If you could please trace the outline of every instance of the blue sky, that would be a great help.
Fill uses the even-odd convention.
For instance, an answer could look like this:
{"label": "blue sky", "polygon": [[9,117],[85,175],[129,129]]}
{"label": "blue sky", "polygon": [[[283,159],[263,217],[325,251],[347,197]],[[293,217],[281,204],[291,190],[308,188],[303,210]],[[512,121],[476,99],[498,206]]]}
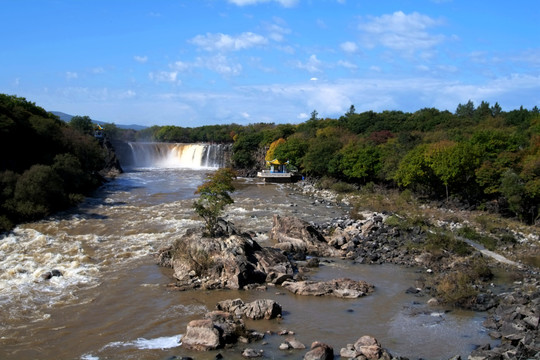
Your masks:
{"label": "blue sky", "polygon": [[214,124],[270,122],[297,123],[306,120],[314,109],[323,117],[340,117],[354,104],[357,112],[395,110],[414,112],[427,106],[454,112],[459,103],[488,101],[493,105],[496,101],[507,111],[523,106],[529,109],[540,104],[540,1],[458,0],[151,0],[0,0],[0,29],[4,35],[0,53],[0,92],[24,97],[50,111],[54,110],[120,124],[196,126]]}

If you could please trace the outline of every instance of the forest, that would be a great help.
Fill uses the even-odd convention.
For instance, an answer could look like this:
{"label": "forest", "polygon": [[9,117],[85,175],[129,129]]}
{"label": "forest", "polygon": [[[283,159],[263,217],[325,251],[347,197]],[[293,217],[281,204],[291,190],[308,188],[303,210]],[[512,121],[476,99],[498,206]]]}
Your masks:
{"label": "forest", "polygon": [[134,140],[174,142],[233,142],[233,166],[238,169],[257,169],[265,165],[258,154],[267,152],[265,157],[287,162],[308,178],[325,179],[337,189],[345,189],[374,184],[411,191],[428,199],[451,200],[479,210],[488,210],[529,223],[539,222],[540,186],[540,110],[536,107],[530,110],[522,108],[504,112],[498,103],[491,105],[483,100],[477,107],[471,100],[464,104],[458,104],[454,112],[425,108],[412,113],[398,111],[356,112],[354,105],[339,118],[320,118],[314,109],[309,120],[299,124],[277,124],[259,123],[242,126],[235,124],[185,128],[174,126],[155,126],[135,133],[123,134]]}
{"label": "forest", "polygon": [[105,166],[107,152],[94,135],[94,125],[88,116],[76,116],[68,124],[26,99],[10,95],[0,94],[0,169],[0,232],[9,230],[18,223],[40,219],[57,211],[65,209],[82,201],[84,197],[103,183],[103,178],[98,174]]}

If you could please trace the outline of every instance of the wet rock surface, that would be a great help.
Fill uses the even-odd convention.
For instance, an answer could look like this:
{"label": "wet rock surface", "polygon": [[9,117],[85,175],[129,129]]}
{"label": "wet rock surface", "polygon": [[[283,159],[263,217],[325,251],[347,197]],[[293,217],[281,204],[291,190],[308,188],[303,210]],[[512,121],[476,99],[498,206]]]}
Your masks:
{"label": "wet rock surface", "polygon": [[328,295],[340,298],[358,298],[366,295],[374,291],[374,286],[363,281],[357,281],[345,278],[337,279],[319,282],[315,281],[284,282],[282,286],[286,289],[295,294],[302,295],[321,296]]}
{"label": "wet rock surface", "polygon": [[273,319],[281,316],[282,312],[282,306],[275,301],[270,299],[260,299],[246,304],[240,299],[236,299],[232,300],[225,300],[218,303],[216,309],[232,313],[238,316],[245,316],[251,319],[257,320],[260,319]]}

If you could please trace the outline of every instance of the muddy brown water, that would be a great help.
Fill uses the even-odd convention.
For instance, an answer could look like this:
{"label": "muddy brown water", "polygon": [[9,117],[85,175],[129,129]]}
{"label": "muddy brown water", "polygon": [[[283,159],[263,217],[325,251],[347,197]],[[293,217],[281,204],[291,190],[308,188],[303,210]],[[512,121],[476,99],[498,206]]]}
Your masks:
{"label": "muddy brown water", "polygon": [[[167,359],[173,356],[191,356],[197,359],[214,359],[218,352],[196,353],[187,351],[177,345],[189,321],[201,317],[221,300],[240,297],[246,302],[261,298],[272,298],[282,305],[285,314],[281,320],[246,321],[247,327],[261,331],[293,330],[296,338],[308,346],[316,340],[330,344],[339,355],[339,349],[365,335],[375,336],[392,354],[414,358],[441,359],[459,355],[465,356],[477,345],[491,341],[481,324],[486,314],[428,307],[424,304],[427,299],[404,293],[420,275],[420,270],[389,265],[361,265],[339,260],[330,260],[309,275],[314,279],[330,279],[344,276],[373,283],[377,290],[372,294],[359,300],[296,296],[273,286],[264,291],[171,291],[166,285],[172,281],[170,270],[156,267],[153,253],[184,233],[187,228],[200,225],[191,208],[194,189],[204,180],[205,170],[171,169],[138,169],[124,174],[105,186],[78,208],[43,221],[23,225],[0,238],[0,359]],[[285,185],[264,184],[252,179],[238,179],[238,192],[233,193],[235,202],[228,210],[228,218],[243,230],[254,230],[261,245],[269,245],[267,237],[273,214],[295,215],[307,220],[325,221],[342,215],[346,208],[313,204],[313,199],[295,193]],[[241,349],[248,347],[264,350],[265,358],[280,359],[301,359],[306,350],[279,351],[278,346],[286,338],[268,333],[263,341],[218,351],[227,359],[240,359]],[[58,269],[64,276],[43,280],[43,272]]]}

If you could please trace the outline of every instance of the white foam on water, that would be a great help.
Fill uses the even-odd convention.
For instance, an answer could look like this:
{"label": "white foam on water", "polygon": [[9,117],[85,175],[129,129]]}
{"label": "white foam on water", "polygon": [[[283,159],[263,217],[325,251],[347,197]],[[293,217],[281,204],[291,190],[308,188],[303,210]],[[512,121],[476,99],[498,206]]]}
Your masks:
{"label": "white foam on water", "polygon": [[181,339],[182,335],[176,335],[172,336],[161,337],[152,339],[139,338],[136,340],[128,342],[112,342],[106,345],[104,348],[117,347],[123,346],[124,347],[134,347],[140,350],[163,349],[175,348],[181,345]]}
{"label": "white foam on water", "polygon": [[[44,234],[34,229],[26,229],[22,227],[18,227],[0,238],[0,311],[10,318],[25,317],[33,321],[40,321],[48,318],[48,314],[44,313],[42,306],[48,307],[55,304],[60,304],[77,300],[73,292],[83,284],[97,284],[97,279],[99,272],[99,267],[86,252],[79,241],[73,238],[65,239],[63,235],[53,236]],[[44,274],[53,270],[58,270],[63,276],[54,276],[49,279],[44,278]]]}
{"label": "white foam on water", "polygon": [[81,360],[100,360],[99,357],[89,354],[85,354],[81,356]]}

